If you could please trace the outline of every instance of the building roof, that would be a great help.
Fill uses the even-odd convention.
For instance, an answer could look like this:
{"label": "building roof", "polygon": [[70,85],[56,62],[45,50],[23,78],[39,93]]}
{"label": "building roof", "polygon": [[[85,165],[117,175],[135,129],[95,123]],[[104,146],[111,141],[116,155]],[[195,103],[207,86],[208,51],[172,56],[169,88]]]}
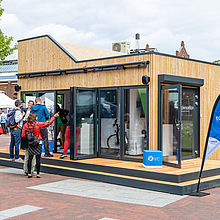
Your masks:
{"label": "building roof", "polygon": [[108,50],[96,48],[91,47],[67,43],[63,43],[59,42],[59,44],[63,47],[74,57],[78,60],[96,59],[99,58],[111,57],[127,55],[128,54],[124,53]]}
{"label": "building roof", "polygon": [[0,64],[0,73],[18,72],[16,71],[18,71],[18,66],[17,62],[5,61],[3,61],[1,66]]}
{"label": "building roof", "polygon": [[8,61],[2,61],[2,65],[0,65],[0,82],[17,81],[17,77],[16,75],[18,71],[18,65],[17,60],[10,60]]}

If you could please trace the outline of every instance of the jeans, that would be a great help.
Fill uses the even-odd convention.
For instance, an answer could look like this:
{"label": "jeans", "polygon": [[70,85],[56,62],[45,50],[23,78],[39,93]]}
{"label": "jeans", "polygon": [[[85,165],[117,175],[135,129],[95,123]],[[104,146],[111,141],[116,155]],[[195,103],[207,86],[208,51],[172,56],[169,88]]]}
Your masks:
{"label": "jeans", "polygon": [[48,135],[48,131],[46,127],[42,127],[44,128],[40,128],[41,135],[42,137],[42,141],[44,141],[44,146],[46,156],[48,154],[50,154],[49,151]]}
{"label": "jeans", "polygon": [[14,146],[15,148],[15,159],[18,159],[19,157],[19,147],[21,140],[21,129],[17,128],[13,128],[15,129],[11,129],[11,135],[10,150],[10,159],[13,159],[14,157]]}
{"label": "jeans", "polygon": [[1,126],[3,130],[3,134],[6,134],[7,133],[6,128],[6,124],[5,123],[1,123]]}

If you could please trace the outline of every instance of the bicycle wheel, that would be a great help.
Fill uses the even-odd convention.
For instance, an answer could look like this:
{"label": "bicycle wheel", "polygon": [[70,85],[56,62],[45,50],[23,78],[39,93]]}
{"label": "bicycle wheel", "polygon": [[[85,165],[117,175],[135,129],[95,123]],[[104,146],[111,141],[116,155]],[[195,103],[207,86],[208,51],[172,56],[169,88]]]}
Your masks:
{"label": "bicycle wheel", "polygon": [[118,142],[116,134],[112,134],[114,135],[110,135],[107,140],[107,144],[108,148],[118,148],[120,143]]}

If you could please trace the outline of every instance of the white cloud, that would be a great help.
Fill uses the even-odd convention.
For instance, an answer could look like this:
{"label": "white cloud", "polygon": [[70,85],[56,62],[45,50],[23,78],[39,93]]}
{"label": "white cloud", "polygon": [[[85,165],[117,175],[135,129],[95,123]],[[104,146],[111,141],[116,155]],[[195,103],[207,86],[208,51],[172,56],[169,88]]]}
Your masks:
{"label": "white cloud", "polygon": [[186,0],[184,1],[170,0],[163,1],[159,0],[110,0],[112,1],[104,0],[67,0],[63,1],[57,0],[18,0],[8,1],[4,0],[2,5],[5,10],[1,23],[1,27],[8,35],[12,35],[16,39],[20,39],[35,35],[48,34],[52,35],[57,41],[68,42],[98,47],[110,50],[112,42],[128,40],[131,41],[131,46],[135,46],[134,36],[137,32],[141,34],[140,47],[144,48],[148,42],[151,47],[155,47],[161,52],[174,54],[179,47],[182,40],[184,40],[188,51],[191,57],[208,61],[212,61],[220,58],[220,40],[220,33],[219,26],[220,14],[219,12],[220,4],[219,0]]}
{"label": "white cloud", "polygon": [[52,24],[48,24],[46,25],[40,26],[35,28],[28,32],[28,36],[26,37],[31,37],[41,35],[48,34],[52,36],[58,41],[67,42],[68,43],[78,42],[82,43],[88,41],[92,41],[90,40],[95,39],[95,34],[91,32],[85,32],[74,29],[76,28],[71,28],[66,25]]}

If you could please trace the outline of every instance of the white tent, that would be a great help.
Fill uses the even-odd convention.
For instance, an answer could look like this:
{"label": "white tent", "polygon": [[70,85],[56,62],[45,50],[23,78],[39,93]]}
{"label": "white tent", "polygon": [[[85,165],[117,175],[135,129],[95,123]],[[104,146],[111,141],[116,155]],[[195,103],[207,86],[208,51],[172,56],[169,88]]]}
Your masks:
{"label": "white tent", "polygon": [[5,95],[3,91],[0,91],[0,107],[1,109],[6,108],[4,109],[14,108],[15,106],[15,100],[14,100],[10,98],[6,95]]}

